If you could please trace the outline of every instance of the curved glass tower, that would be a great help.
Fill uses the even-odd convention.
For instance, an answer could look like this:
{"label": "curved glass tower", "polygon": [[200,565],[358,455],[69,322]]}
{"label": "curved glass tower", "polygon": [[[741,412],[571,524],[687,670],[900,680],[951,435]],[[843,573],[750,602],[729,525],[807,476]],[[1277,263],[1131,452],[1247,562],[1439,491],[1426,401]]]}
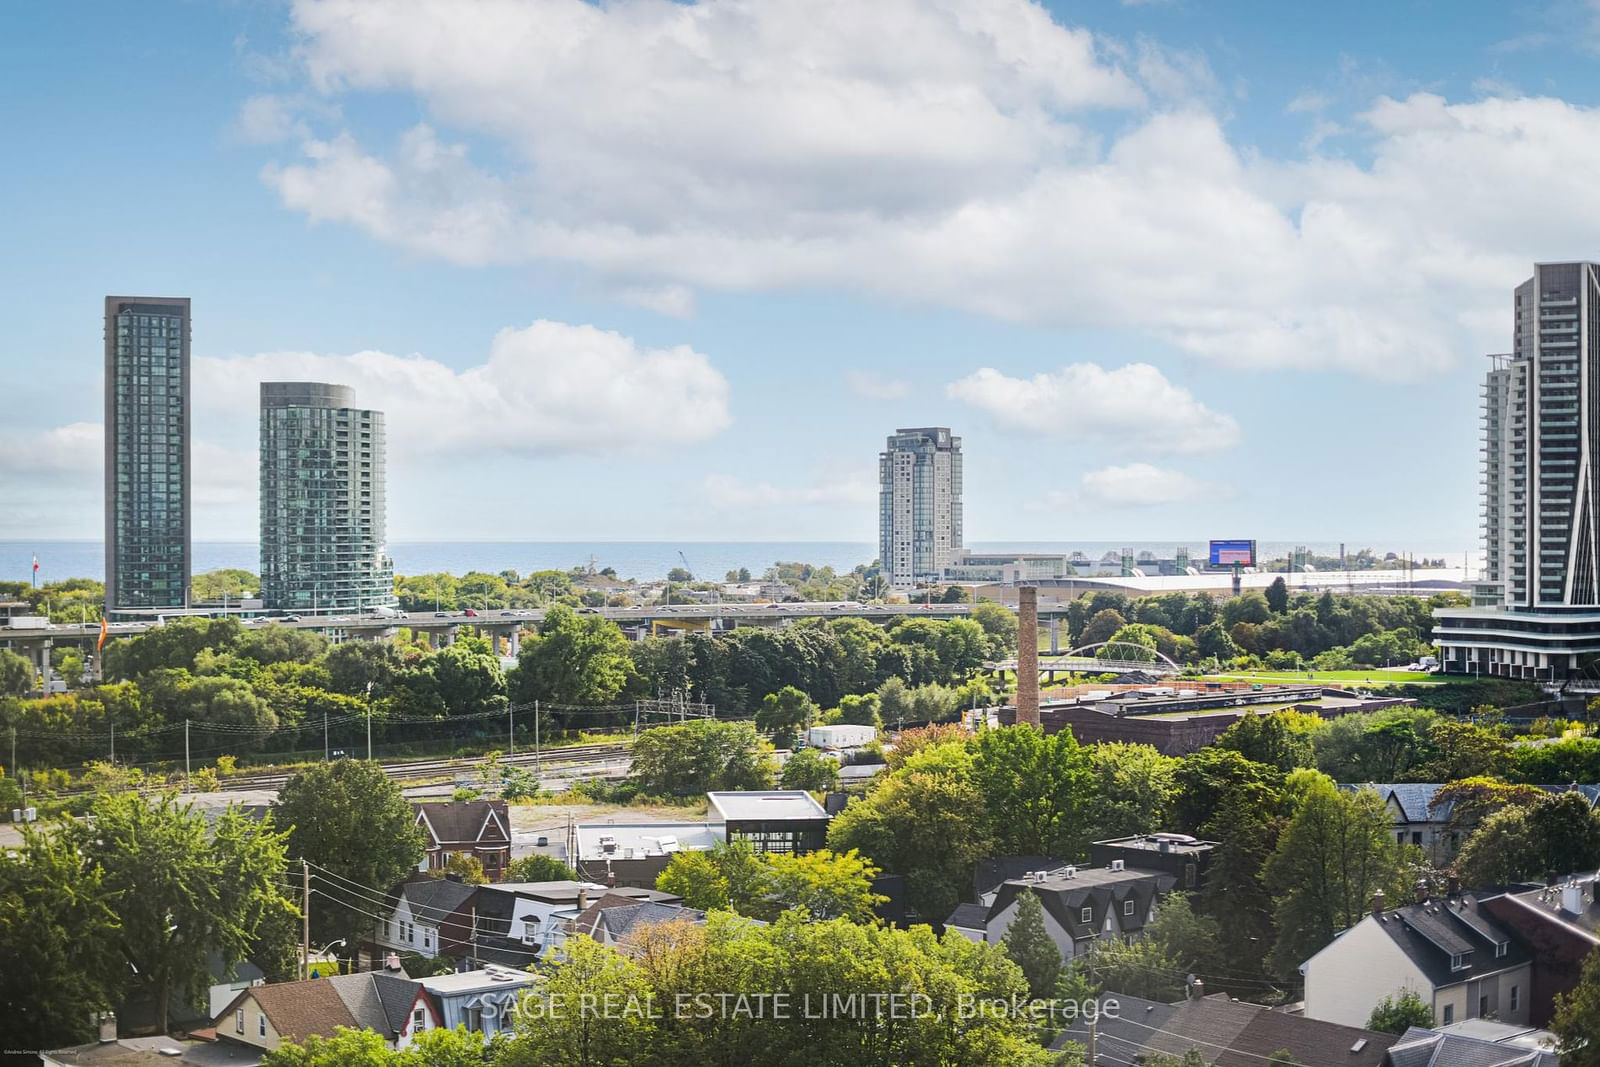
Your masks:
{"label": "curved glass tower", "polygon": [[386,547],[384,414],[354,407],[353,391],[347,386],[304,382],[265,382],[261,383],[260,444],[261,591],[265,609],[310,614],[347,613],[394,605],[393,566]]}

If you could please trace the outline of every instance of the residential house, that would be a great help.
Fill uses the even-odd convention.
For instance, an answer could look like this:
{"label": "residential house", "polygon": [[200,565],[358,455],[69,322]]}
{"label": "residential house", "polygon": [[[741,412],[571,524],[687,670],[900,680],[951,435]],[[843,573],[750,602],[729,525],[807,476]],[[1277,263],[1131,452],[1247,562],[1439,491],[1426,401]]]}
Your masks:
{"label": "residential house", "polygon": [[1559,1056],[1554,1052],[1522,1040],[1491,1040],[1451,1031],[1455,1028],[1429,1029],[1411,1027],[1389,1048],[1383,1067],[1559,1067]]}
{"label": "residential house", "polygon": [[1568,877],[1548,886],[1509,891],[1483,900],[1480,907],[1528,949],[1533,965],[1529,1022],[1540,1027],[1548,1024],[1554,1013],[1554,996],[1571,990],[1578,980],[1585,958],[1600,948],[1600,875],[1593,872]]}
{"label": "residential house", "polygon": [[683,898],[651,889],[617,887],[612,889],[593,883],[564,880],[540,882],[508,883],[477,887],[477,892],[443,920],[447,936],[440,953],[468,963],[489,963],[521,969],[553,952],[563,944],[571,924],[592,902],[608,892],[664,903],[681,903]]}
{"label": "residential house", "polygon": [[800,854],[821,850],[825,847],[830,816],[809,792],[801,790],[773,790],[769,791],[713,791],[706,794],[708,803],[707,822],[721,829],[726,842],[748,842],[757,852]]}
{"label": "residential house", "polygon": [[723,841],[723,828],[704,821],[686,822],[628,822],[604,821],[581,824],[575,830],[575,868],[579,874],[595,882],[610,885],[652,888],[674,853],[682,851],[707,851]]}
{"label": "residential house", "polygon": [[469,928],[445,928],[448,918],[474,897],[479,887],[465,883],[456,878],[419,875],[402,882],[386,895],[383,918],[376,922],[371,945],[363,946],[365,957],[370,961],[380,961],[390,953],[413,954],[431,958],[446,954],[441,947],[446,941],[459,941]]}
{"label": "residential house", "polygon": [[[1445,865],[1454,857],[1462,842],[1461,832],[1451,824],[1453,800],[1438,795],[1445,787],[1445,783],[1363,783],[1340,785],[1345,790],[1371,789],[1378,793],[1390,816],[1396,843],[1420,848],[1431,864]],[[1593,807],[1600,798],[1600,785],[1544,785],[1537,787],[1552,793],[1578,791]]]}
{"label": "residential house", "polygon": [[1096,940],[1131,939],[1139,935],[1154,917],[1158,899],[1177,885],[1177,879],[1168,873],[1127,867],[1120,859],[1105,867],[1064,866],[1051,870],[1042,869],[1008,879],[981,895],[978,903],[959,905],[944,924],[977,942],[999,943],[1015,918],[1022,894],[1036,892],[1043,907],[1045,928],[1066,959],[1077,956]]}
{"label": "residential house", "polygon": [[1203,883],[1206,870],[1218,843],[1200,840],[1185,834],[1159,832],[1091,842],[1088,857],[1092,866],[1109,866],[1113,861],[1122,860],[1126,867],[1161,871],[1177,878],[1177,884],[1187,890],[1198,889]]}
{"label": "residential house", "polygon": [[[1167,1004],[1109,991],[1098,997],[1094,1039],[1097,1063],[1133,1064],[1157,1054],[1180,1057],[1192,1049],[1216,1067],[1260,1067],[1284,1050],[1299,1067],[1381,1067],[1396,1036],[1297,1016],[1217,994]],[[1070,1041],[1088,1047],[1091,1039],[1087,1017],[1078,1017],[1051,1045],[1058,1050]]]}
{"label": "residential house", "polygon": [[510,861],[511,835],[507,803],[502,800],[477,800],[468,802],[415,803],[416,819],[427,835],[425,858],[421,870],[442,872],[452,855],[466,855],[479,859],[490,881],[499,881]]}
{"label": "residential house", "polygon": [[442,1025],[439,1009],[423,985],[404,976],[395,958],[389,970],[257,986],[241,992],[216,1018],[214,1025],[219,1038],[270,1052],[285,1041],[300,1042],[311,1036],[332,1037],[337,1027],[368,1029],[380,1034],[389,1048],[406,1049],[418,1034]]}
{"label": "residential house", "polygon": [[1363,1025],[1382,998],[1410,989],[1433,1008],[1436,1024],[1444,1025],[1471,1018],[1489,1018],[1511,1023],[1529,1022],[1532,973],[1531,956],[1504,925],[1492,917],[1471,893],[1427,900],[1397,908],[1385,908],[1381,892],[1376,897],[1373,910],[1300,966],[1305,980],[1305,1013],[1308,1017],[1348,1025]]}
{"label": "residential house", "polygon": [[587,908],[573,921],[570,932],[585,935],[603,944],[628,953],[635,936],[641,931],[653,925],[677,922],[701,925],[706,921],[706,913],[680,904],[641,899],[621,893],[607,892]]}
{"label": "residential house", "polygon": [[520,969],[491,966],[486,968],[420,979],[420,983],[437,1005],[443,1026],[451,1029],[462,1026],[487,1038],[513,1027],[517,1005],[522,995],[543,982],[543,978]]}
{"label": "residential house", "polygon": [[69,1048],[38,1052],[43,1067],[171,1067],[175,1064],[184,1067],[258,1067],[262,1055],[261,1050],[229,1042],[193,1038],[179,1039],[164,1035],[117,1038],[113,1032],[110,1036],[99,1041]]}

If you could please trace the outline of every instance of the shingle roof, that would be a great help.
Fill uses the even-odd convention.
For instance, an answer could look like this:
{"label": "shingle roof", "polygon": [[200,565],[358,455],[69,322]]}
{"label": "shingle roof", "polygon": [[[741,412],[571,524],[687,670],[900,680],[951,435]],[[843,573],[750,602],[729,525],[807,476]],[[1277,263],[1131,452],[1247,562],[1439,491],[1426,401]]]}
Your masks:
{"label": "shingle roof", "polygon": [[[1390,910],[1371,918],[1417,966],[1435,987],[1449,986],[1528,963],[1529,955],[1497,923],[1480,911],[1475,896],[1465,895]],[[1451,956],[1471,952],[1466,968],[1453,970]],[[1506,944],[1504,955],[1496,956],[1496,944]]]}
{"label": "shingle roof", "polygon": [[491,813],[497,817],[501,827],[509,827],[506,801],[478,800],[474,801],[439,803],[418,803],[413,806],[425,820],[441,843],[465,843],[478,841],[482,831],[484,838],[508,842],[509,838],[492,824],[485,831],[484,826]]}
{"label": "shingle roof", "polygon": [[1404,1033],[1389,1051],[1388,1067],[1557,1067],[1560,1058],[1555,1054],[1453,1034],[1443,1034],[1427,1029],[1412,1027]]}
{"label": "shingle roof", "polygon": [[438,925],[449,913],[454,911],[472,897],[480,887],[451,880],[447,878],[421,877],[402,883],[391,897],[403,896],[418,919],[430,925]]}
{"label": "shingle roof", "polygon": [[974,874],[974,895],[980,897],[1009,880],[1022,877],[1032,871],[1059,869],[1067,864],[1067,860],[1038,856],[1006,856],[981,860],[977,863]]}
{"label": "shingle roof", "polygon": [[578,932],[595,936],[603,930],[612,940],[622,940],[646,926],[673,921],[705,922],[705,912],[675,904],[665,904],[609,891],[583,912],[574,923]]}
{"label": "shingle roof", "polygon": [[[1116,1002],[1115,1018],[1103,1013],[1098,1021],[1098,1051],[1107,1061],[1132,1063],[1155,1052],[1180,1055],[1193,1048],[1217,1067],[1258,1067],[1275,1052],[1286,1048],[1302,1067],[1378,1067],[1394,1040],[1393,1036],[1270,1010],[1262,1005],[1233,1001],[1224,994],[1167,1004],[1108,991],[1099,998],[1103,1009]],[[1076,1020],[1051,1047],[1059,1048],[1067,1041],[1087,1043],[1087,1020]],[[1361,1041],[1360,1052],[1353,1049]]]}
{"label": "shingle roof", "polygon": [[988,910],[984,905],[973,903],[964,903],[957,906],[945,922],[946,927],[958,927],[964,929],[982,931],[986,930],[987,916]]}
{"label": "shingle roof", "polygon": [[312,1034],[331,1037],[338,1026],[355,1027],[360,1025],[330,979],[313,979],[304,981],[272,984],[254,987],[240,996],[251,996],[267,1016],[279,1036],[285,1040],[300,1042]]}
{"label": "shingle roof", "polygon": [[[1120,930],[1126,932],[1142,928],[1154,897],[1173,888],[1177,879],[1167,873],[1131,868],[1114,872],[1103,867],[1060,868],[1049,873],[1043,881],[1008,880],[999,887],[985,917],[985,923],[1001,913],[1020,893],[1031,889],[1037,892],[1045,911],[1076,940],[1097,936],[1104,925],[1108,909],[1115,909]],[[1133,901],[1132,915],[1124,915],[1123,904]],[[1086,907],[1090,912],[1090,919],[1085,922],[1081,914]]]}

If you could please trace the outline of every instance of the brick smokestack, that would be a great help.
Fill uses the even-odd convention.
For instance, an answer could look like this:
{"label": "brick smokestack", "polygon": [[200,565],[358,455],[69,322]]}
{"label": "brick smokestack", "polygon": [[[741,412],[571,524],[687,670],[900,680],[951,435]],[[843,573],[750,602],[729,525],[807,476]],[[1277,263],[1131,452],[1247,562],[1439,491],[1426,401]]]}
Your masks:
{"label": "brick smokestack", "polygon": [[1040,720],[1039,711],[1039,696],[1037,587],[1023,586],[1018,589],[1018,624],[1016,722],[1038,724]]}

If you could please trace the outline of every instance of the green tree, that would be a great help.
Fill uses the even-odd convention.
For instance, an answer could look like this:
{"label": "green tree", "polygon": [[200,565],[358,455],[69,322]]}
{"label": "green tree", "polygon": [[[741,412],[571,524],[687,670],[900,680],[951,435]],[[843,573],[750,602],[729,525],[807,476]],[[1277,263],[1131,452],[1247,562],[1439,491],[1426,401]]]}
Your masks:
{"label": "green tree", "polygon": [[489,882],[483,863],[478,857],[464,853],[454,853],[448,858],[443,869],[445,874],[458,876],[463,883],[471,885],[483,885]]}
{"label": "green tree", "polygon": [[1276,615],[1283,615],[1288,608],[1289,598],[1289,591],[1284,578],[1280,575],[1274,579],[1265,591],[1264,595],[1270,611]]}
{"label": "green tree", "polygon": [[511,699],[520,704],[537,700],[574,705],[608,704],[618,699],[631,682],[634,670],[627,639],[618,626],[599,615],[580,615],[564,604],[548,608],[537,635],[523,639],[517,666],[510,679]]}
{"label": "green tree", "polygon": [[1018,621],[1016,615],[1001,604],[985,601],[975,605],[970,609],[969,618],[980,626],[988,639],[990,657],[996,659],[1007,658],[1016,650],[1018,637]]}
{"label": "green tree", "polygon": [[842,853],[819,850],[799,855],[769,854],[765,858],[769,869],[760,884],[759,898],[735,909],[754,917],[772,919],[784,911],[803,907],[814,920],[843,919],[859,923],[875,922],[874,908],[888,899],[872,891],[873,881],[880,873],[878,868],[852,850]]}
{"label": "green tree", "polygon": [[1286,977],[1296,974],[1299,965],[1367,912],[1376,889],[1394,890],[1400,874],[1400,860],[1391,833],[1391,822],[1381,800],[1374,791],[1344,792],[1324,777],[1307,780],[1304,793],[1265,869],[1266,883],[1276,892],[1278,940],[1271,957],[1275,970]]}
{"label": "green tree", "polygon": [[882,723],[880,698],[875,694],[870,693],[859,695],[847,695],[839,701],[837,723],[872,726],[876,729],[881,729]]}
{"label": "green tree", "polygon": [[32,691],[36,683],[37,673],[28,659],[9,650],[0,650],[0,697],[9,696],[20,696]]}
{"label": "green tree", "polygon": [[1241,651],[1230,635],[1228,628],[1219,620],[1214,620],[1201,626],[1195,633],[1196,649],[1197,655],[1204,659],[1213,659],[1225,663],[1237,657]]}
{"label": "green tree", "polygon": [[1292,711],[1279,711],[1269,714],[1247,714],[1221,734],[1215,742],[1219,747],[1236,751],[1249,760],[1288,772],[1295,769],[1315,766],[1315,738],[1323,727],[1323,720],[1316,716]]}
{"label": "green tree", "polygon": [[988,822],[989,836],[1001,854],[1075,858],[1086,850],[1095,798],[1088,754],[1079,746],[1068,729],[1046,736],[1037,726],[1021,725],[981,731],[972,741],[972,780],[983,798],[982,817]]}
{"label": "green tree", "polygon": [[22,846],[19,850],[0,849],[0,1002],[7,1006],[5,1042],[9,1047],[48,1049],[92,1039],[91,1014],[111,1007],[120,991],[119,980],[127,971],[118,947],[119,923],[115,909],[117,901],[106,888],[101,870],[64,835],[39,832],[24,826]]}
{"label": "green tree", "polygon": [[388,682],[401,668],[400,658],[393,644],[386,641],[348,641],[331,647],[325,656],[323,662],[329,674],[331,689],[350,696],[364,696],[371,689],[375,696],[385,695]]}
{"label": "green tree", "polygon": [[1017,911],[1002,940],[1006,953],[1021,969],[1028,983],[1030,994],[1036,999],[1048,996],[1055,986],[1062,969],[1062,951],[1049,936],[1044,920],[1043,908],[1037,893],[1027,888],[1019,894]]}
{"label": "green tree", "polygon": [[1555,872],[1559,874],[1592,870],[1600,865],[1600,816],[1579,792],[1571,791],[1546,796],[1535,802],[1528,811],[1528,818],[1538,844],[1539,873]]}
{"label": "green tree", "polygon": [[[603,1067],[650,1062],[655,1022],[645,1010],[621,1011],[622,1004],[645,1005],[651,989],[640,966],[630,959],[581,935],[567,938],[563,951],[564,959],[554,965],[536,1002],[517,1014],[515,1038],[499,1057],[495,1067]],[[619,1010],[607,1011],[597,1006],[615,1002]]]}
{"label": "green tree", "polygon": [[114,941],[133,973],[132,984],[152,998],[160,1030],[167,1030],[172,996],[200,992],[209,987],[208,955],[216,950],[229,968],[246,957],[266,917],[294,909],[279,889],[285,868],[284,835],[274,832],[271,821],[255,822],[230,809],[208,830],[204,815],[169,792],[149,799],[134,792],[98,796],[91,808],[93,824],[74,825],[62,835],[80,850],[115,905],[121,924]]}
{"label": "green tree", "polygon": [[372,921],[361,912],[373,910],[360,894],[380,897],[417,868],[424,855],[424,834],[398,784],[374,763],[344,759],[310,767],[292,776],[281,789],[275,811],[277,820],[291,829],[287,844],[290,859],[308,862],[324,890],[311,913],[312,933],[320,942],[345,938],[348,953],[369,933]]}
{"label": "green tree", "polygon": [[1408,988],[1383,997],[1372,1011],[1366,1024],[1367,1029],[1383,1033],[1402,1034],[1411,1027],[1431,1028],[1435,1021],[1432,1007],[1414,990]]}
{"label": "green tree", "polygon": [[446,715],[461,716],[503,711],[507,703],[507,685],[501,670],[499,657],[491,651],[487,639],[479,637],[460,637],[450,645],[428,658],[428,670],[433,676],[435,691],[440,698]]}
{"label": "green tree", "polygon": [[1110,608],[1100,611],[1090,618],[1076,639],[1080,646],[1096,645],[1109,640],[1127,625],[1127,619],[1120,613]]}
{"label": "green tree", "polygon": [[755,717],[756,729],[770,735],[775,746],[783,748],[791,748],[801,733],[811,726],[819,714],[818,706],[801,690],[793,686],[786,686],[764,697]]}
{"label": "green tree", "polygon": [[1217,973],[1222,955],[1218,921],[1194,911],[1187,895],[1181,892],[1173,892],[1162,898],[1153,918],[1145,928],[1144,937],[1161,948],[1162,953],[1175,962],[1179,970],[1188,973]]}
{"label": "green tree", "polygon": [[785,789],[801,789],[813,792],[829,792],[836,788],[839,780],[839,764],[836,760],[813,749],[806,748],[795,752],[784,762],[780,777],[780,786]]}
{"label": "green tree", "polygon": [[568,864],[549,856],[540,854],[533,854],[511,861],[505,869],[504,882],[531,882],[577,880],[577,874]]}
{"label": "green tree", "polygon": [[389,1049],[382,1035],[370,1030],[337,1026],[332,1037],[309,1035],[303,1043],[286,1042],[262,1055],[261,1067],[395,1067],[397,1053]]}
{"label": "green tree", "polygon": [[973,813],[984,811],[986,802],[973,781],[970,757],[960,745],[939,745],[917,752],[863,799],[852,801],[829,825],[828,846],[837,852],[855,849],[885,871],[906,876],[908,904],[925,920],[942,920],[969,891],[976,860],[994,853],[986,820],[973,819]]}
{"label": "green tree", "polygon": [[237,643],[243,631],[236,620],[180,619],[147,630],[135,636],[120,638],[106,646],[103,659],[105,677],[114,680],[129,680],[161,668],[193,669],[196,656],[203,650],[228,651]]}
{"label": "green tree", "polygon": [[1098,840],[1166,830],[1172,803],[1176,794],[1176,771],[1180,760],[1162,754],[1151,745],[1111,742],[1092,745],[1086,749],[1092,782],[1093,803],[1088,806],[1089,838]]}
{"label": "green tree", "polygon": [[1551,1027],[1560,1040],[1559,1050],[1563,1067],[1600,1067],[1600,950],[1590,952],[1585,961],[1578,982],[1570,991],[1557,995]]}
{"label": "green tree", "polygon": [[675,852],[656,880],[656,889],[682,897],[686,906],[702,910],[727,909],[729,905],[729,886],[720,866],[708,852]]}
{"label": "green tree", "polygon": [[656,727],[644,732],[633,746],[631,779],[643,794],[659,796],[680,796],[716,790],[749,790],[769,788],[775,772],[770,746],[761,739],[751,723],[698,720],[675,725]]}

